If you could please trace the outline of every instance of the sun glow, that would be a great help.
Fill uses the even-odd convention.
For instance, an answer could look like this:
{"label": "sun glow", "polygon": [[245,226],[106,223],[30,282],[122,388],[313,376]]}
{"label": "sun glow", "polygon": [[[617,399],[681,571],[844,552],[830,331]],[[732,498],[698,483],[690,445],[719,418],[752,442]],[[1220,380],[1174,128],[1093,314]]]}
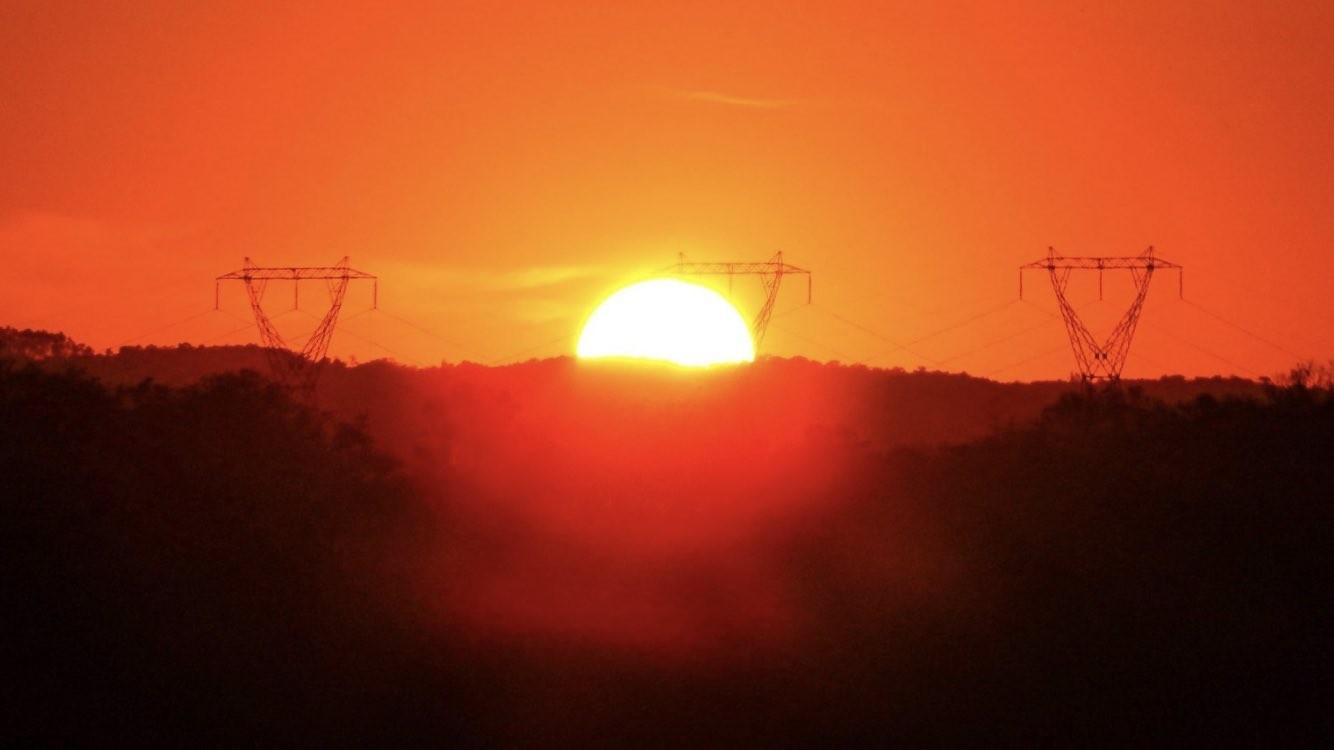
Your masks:
{"label": "sun glow", "polygon": [[754,361],[755,351],[748,327],[736,309],[718,293],[705,287],[673,279],[655,279],[634,284],[619,290],[603,301],[584,325],[577,348],[579,358],[628,358],[666,361],[685,366],[700,366]]}

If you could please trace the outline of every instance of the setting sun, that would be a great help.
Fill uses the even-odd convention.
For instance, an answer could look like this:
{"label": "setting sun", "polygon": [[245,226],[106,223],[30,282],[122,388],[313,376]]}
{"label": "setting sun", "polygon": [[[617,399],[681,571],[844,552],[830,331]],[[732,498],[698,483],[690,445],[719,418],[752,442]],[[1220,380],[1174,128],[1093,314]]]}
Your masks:
{"label": "setting sun", "polygon": [[672,279],[655,279],[634,284],[619,290],[602,302],[584,325],[577,349],[579,358],[628,358],[666,361],[685,366],[700,366],[754,361],[755,351],[748,327],[736,309],[718,293],[705,287]]}

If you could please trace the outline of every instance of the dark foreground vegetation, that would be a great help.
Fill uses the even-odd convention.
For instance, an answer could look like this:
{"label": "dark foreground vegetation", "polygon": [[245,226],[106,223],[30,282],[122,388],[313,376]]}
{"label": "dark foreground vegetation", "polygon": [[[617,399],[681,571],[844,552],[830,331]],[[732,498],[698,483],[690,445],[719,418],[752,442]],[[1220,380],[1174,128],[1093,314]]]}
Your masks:
{"label": "dark foreground vegetation", "polygon": [[105,385],[82,374],[16,361],[0,363],[0,475],[3,479],[4,698],[14,739],[150,743],[408,743],[441,746],[696,746],[930,744],[1158,744],[1169,738],[1262,745],[1310,745],[1327,736],[1334,601],[1334,399],[1307,374],[1239,396],[1199,395],[1170,404],[1135,392],[1065,393],[1030,421],[985,425],[986,436],[947,444],[888,444],[855,420],[894,420],[882,410],[786,414],[771,401],[743,397],[761,379],[815,377],[782,361],[700,377],[547,364],[424,385],[397,368],[369,365],[329,388],[411,400],[395,409],[379,405],[361,427],[299,406],[255,374],[216,374],[188,386]]}

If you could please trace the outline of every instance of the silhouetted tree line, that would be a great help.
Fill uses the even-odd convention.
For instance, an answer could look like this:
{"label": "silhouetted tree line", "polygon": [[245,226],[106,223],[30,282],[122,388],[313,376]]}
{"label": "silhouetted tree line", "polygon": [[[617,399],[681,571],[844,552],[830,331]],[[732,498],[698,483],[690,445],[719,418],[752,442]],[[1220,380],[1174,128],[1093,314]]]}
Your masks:
{"label": "silhouetted tree line", "polygon": [[29,329],[18,329],[11,327],[0,327],[0,359],[33,360],[42,360],[54,358],[65,359],[90,356],[94,353],[91,348],[73,340],[63,333]]}
{"label": "silhouetted tree line", "polygon": [[1334,571],[1334,406],[1327,369],[1305,365],[1280,382],[1189,393],[1201,384],[1182,381],[1170,402],[1136,389],[1055,392],[1032,420],[992,419],[954,440],[882,440],[883,435],[952,435],[953,416],[924,433],[876,427],[878,420],[931,419],[931,406],[965,389],[986,403],[1012,393],[958,376],[896,375],[780,360],[692,377],[545,362],[498,369],[466,365],[422,373],[384,363],[335,370],[324,396],[345,417],[367,403],[364,430],[297,403],[255,373],[215,375],[185,386],[109,385],[57,366],[0,362],[0,474],[3,484],[5,704],[19,709],[9,731],[20,739],[291,744],[388,742],[456,746],[769,746],[1162,744],[1171,741],[1310,746],[1327,735]]}
{"label": "silhouetted tree line", "polygon": [[388,458],[374,451],[364,433],[304,408],[254,374],[221,375],[179,390],[150,384],[110,389],[77,373],[52,373],[0,360],[0,476],[3,480],[4,703],[14,711],[4,733],[25,743],[56,740],[169,745],[197,738],[246,744],[261,740],[300,744],[383,732],[416,697],[397,693],[428,652],[411,646],[420,636],[418,574],[431,552],[425,545],[432,521]]}
{"label": "silhouetted tree line", "polygon": [[[1203,397],[1170,406],[1132,391],[1076,392],[1064,396],[1036,421],[965,445],[866,452],[848,459],[842,479],[824,491],[840,500],[833,512],[807,519],[774,550],[780,578],[791,584],[802,635],[786,648],[766,649],[744,637],[723,641],[724,652],[665,669],[608,648],[531,647],[508,659],[482,654],[490,707],[516,723],[497,722],[522,743],[621,746],[1101,746],[1222,745],[1306,747],[1322,745],[1330,735],[1329,688],[1334,642],[1326,612],[1334,611],[1334,461],[1334,397],[1297,379],[1253,399]],[[516,694],[543,707],[537,719],[504,703]],[[834,435],[821,435],[840,451],[856,449]],[[523,664],[523,677],[504,676],[515,660]]]}
{"label": "silhouetted tree line", "polygon": [[[1011,424],[1026,424],[1073,385],[1066,381],[1003,383],[963,374],[817,362],[799,358],[763,358],[756,366],[710,376],[708,382],[728,385],[710,387],[733,403],[718,402],[721,410],[746,412],[756,403],[816,426],[845,430],[878,447],[973,440]],[[435,427],[443,420],[464,434],[479,422],[493,422],[503,403],[518,402],[533,410],[548,408],[539,401],[579,395],[581,364],[566,356],[497,367],[465,363],[418,368],[381,360],[354,366],[337,360],[326,362],[320,381],[319,406],[346,419],[367,418],[367,426],[378,442],[402,457],[440,439]],[[74,366],[111,385],[132,385],[145,379],[180,387],[212,375],[244,370],[269,371],[263,350],[257,346],[180,346],[124,346],[114,352],[94,353],[84,347],[72,354],[44,359],[44,365],[55,371]],[[1134,384],[1151,396],[1170,402],[1188,401],[1198,395],[1260,395],[1259,383],[1235,377],[1189,378],[1170,376]],[[556,408],[557,415],[579,422],[583,414],[562,415]]]}
{"label": "silhouetted tree line", "polygon": [[[1309,365],[1256,399],[1201,397],[1172,407],[1130,389],[1066,394],[1035,423],[958,447],[901,451],[888,458],[843,522],[803,543],[811,609],[825,613],[822,651],[805,654],[817,668],[796,674],[830,688],[816,710],[794,719],[793,737],[814,726],[814,736],[859,743],[887,736],[919,742],[1147,746],[1185,738],[1201,743],[1256,746],[1311,746],[1330,737],[1329,690],[1334,642],[1327,615],[1334,607],[1334,400]],[[893,563],[917,570],[912,581],[896,580],[900,595],[867,585],[886,564],[865,558],[840,560],[838,548],[867,535],[881,539]]]}

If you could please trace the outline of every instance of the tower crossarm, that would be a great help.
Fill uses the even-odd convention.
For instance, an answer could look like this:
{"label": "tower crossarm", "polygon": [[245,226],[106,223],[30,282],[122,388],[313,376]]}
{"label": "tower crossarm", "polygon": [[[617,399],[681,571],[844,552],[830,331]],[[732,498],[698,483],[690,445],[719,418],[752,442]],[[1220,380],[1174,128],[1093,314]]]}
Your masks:
{"label": "tower crossarm", "polygon": [[782,280],[785,275],[805,275],[807,282],[807,304],[812,300],[811,271],[784,262],[782,252],[778,252],[767,262],[687,262],[682,255],[678,257],[678,262],[662,269],[657,273],[684,276],[726,276],[729,280],[729,291],[732,277],[743,275],[760,277],[766,298],[752,323],[752,336],[757,350],[763,340],[772,314]]}
{"label": "tower crossarm", "polygon": [[292,281],[309,280],[377,279],[375,275],[352,268],[333,266],[321,267],[254,267],[244,268],[217,276],[217,281],[230,280],[288,280]]}
{"label": "tower crossarm", "polygon": [[1118,270],[1141,269],[1181,269],[1182,265],[1154,256],[1096,257],[1079,257],[1051,256],[1022,265],[1020,269],[1045,270]]}
{"label": "tower crossarm", "polygon": [[771,275],[776,273],[809,275],[811,271],[783,262],[687,262],[683,261],[664,268],[661,272],[688,275],[718,275],[722,276],[743,275]]}
{"label": "tower crossarm", "polygon": [[[1066,327],[1072,350],[1081,376],[1086,382],[1100,380],[1115,382],[1119,379],[1124,368],[1153,275],[1158,270],[1175,270],[1178,277],[1178,294],[1183,295],[1183,267],[1179,264],[1157,257],[1152,246],[1137,256],[1108,256],[1098,257],[1057,255],[1053,248],[1049,248],[1047,257],[1019,266],[1019,294],[1023,299],[1023,277],[1025,271],[1044,271],[1048,274]],[[1135,297],[1113,330],[1104,338],[1095,337],[1081,319],[1066,293],[1070,276],[1075,271],[1097,271],[1099,299],[1103,296],[1103,271],[1128,271],[1135,285]]]}
{"label": "tower crossarm", "polygon": [[[259,267],[246,257],[242,269],[217,276],[215,280],[215,310],[219,305],[219,287],[223,281],[239,281],[243,283],[267,355],[275,376],[282,382],[308,397],[313,395],[321,364],[327,353],[349,283],[354,280],[372,281],[372,308],[378,308],[378,276],[349,267],[349,258],[345,257],[336,265],[307,267]],[[293,310],[299,307],[299,281],[324,280],[329,295],[330,305],[317,326],[299,349],[290,345],[278,331],[263,306],[264,294],[270,281],[293,281]]]}
{"label": "tower crossarm", "polygon": [[1099,297],[1102,297],[1102,271],[1128,270],[1133,274],[1144,273],[1151,275],[1158,270],[1173,270],[1177,275],[1179,297],[1184,297],[1184,266],[1157,256],[1152,245],[1138,256],[1059,256],[1053,248],[1048,247],[1048,256],[1019,266],[1019,295],[1022,300],[1024,293],[1024,271],[1045,271],[1054,276],[1059,272],[1068,273],[1075,270],[1090,270],[1099,272]]}

